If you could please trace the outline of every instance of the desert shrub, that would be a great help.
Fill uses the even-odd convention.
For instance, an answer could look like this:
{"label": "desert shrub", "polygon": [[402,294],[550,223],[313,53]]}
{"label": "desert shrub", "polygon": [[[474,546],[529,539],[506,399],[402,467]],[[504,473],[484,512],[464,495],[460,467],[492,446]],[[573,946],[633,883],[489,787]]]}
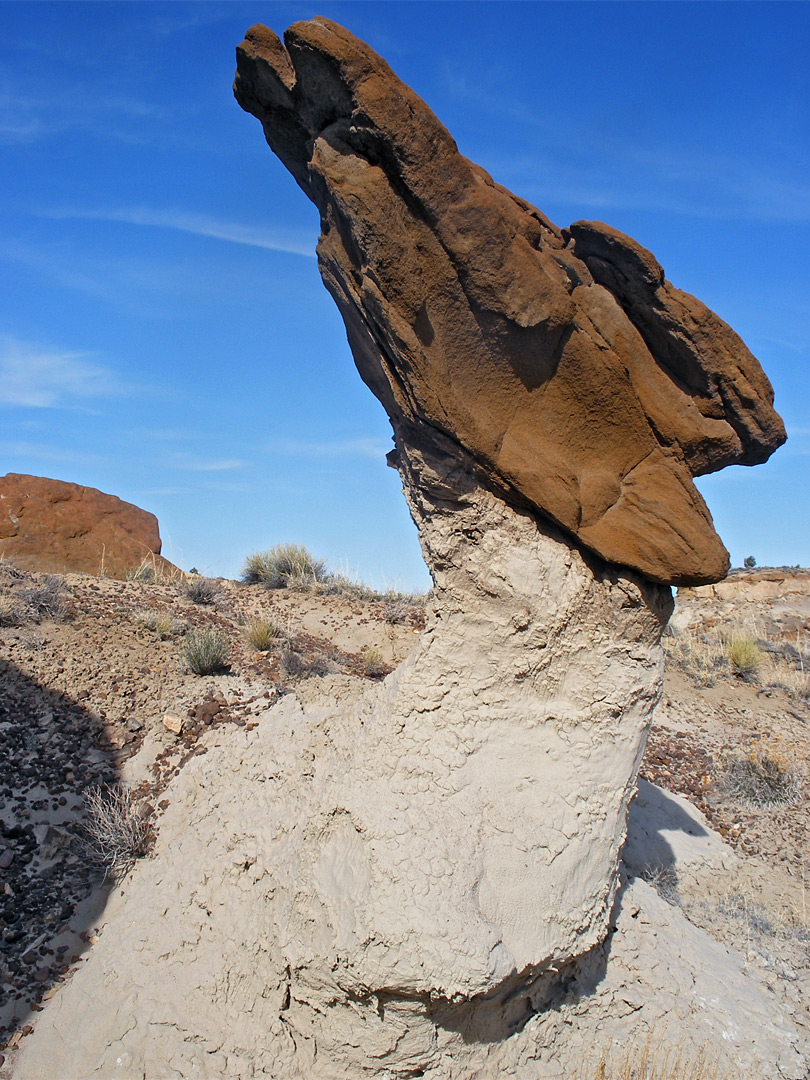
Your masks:
{"label": "desert shrub", "polygon": [[377,677],[385,673],[386,667],[382,653],[377,649],[373,647],[367,647],[363,653],[363,665],[365,674],[371,677]]}
{"label": "desert shrub", "polygon": [[230,650],[228,639],[223,633],[213,630],[192,630],[185,637],[181,651],[181,657],[188,669],[193,673],[199,675],[213,674],[227,669]]}
{"label": "desert shrub", "polygon": [[45,575],[39,584],[17,591],[15,597],[18,621],[23,622],[29,621],[38,622],[45,618],[54,621],[64,620],[69,615],[69,600],[72,594],[65,584],[62,578],[56,575]]}
{"label": "desert shrub", "polygon": [[654,888],[660,897],[672,906],[679,906],[681,901],[678,889],[678,877],[677,872],[673,867],[660,864],[654,864],[643,867],[640,877]]}
{"label": "desert shrub", "polygon": [[731,634],[726,641],[726,654],[735,674],[743,676],[751,676],[755,674],[761,664],[763,656],[759,647],[754,639],[745,635]]}
{"label": "desert shrub", "polygon": [[729,672],[729,661],[722,643],[711,640],[692,631],[686,631],[679,633],[671,632],[664,636],[663,643],[667,652],[699,686],[710,687],[714,685],[718,677]]}
{"label": "desert shrub", "polygon": [[17,620],[17,606],[12,596],[0,595],[0,626],[12,626],[16,624]]}
{"label": "desert shrub", "polygon": [[174,618],[170,612],[151,609],[142,609],[135,612],[135,619],[139,624],[152,631],[162,640],[181,635],[186,628],[186,624]]}
{"label": "desert shrub", "polygon": [[727,795],[746,806],[757,808],[792,804],[798,800],[801,784],[801,776],[796,760],[775,744],[758,741],[746,752],[729,752],[722,756],[720,785]]}
{"label": "desert shrub", "polygon": [[92,788],[85,793],[86,820],[83,825],[86,851],[90,858],[104,869],[105,877],[110,876],[117,878],[125,875],[135,860],[147,854],[153,842],[153,830],[142,812],[144,804],[137,802],[129,788],[117,787],[113,788]]}
{"label": "desert shrub", "polygon": [[211,579],[203,576],[195,575],[191,581],[185,582],[184,591],[187,598],[197,605],[209,605],[214,604],[221,594],[221,590],[217,583]]}
{"label": "desert shrub", "polygon": [[753,555],[745,556],[744,563],[744,567],[747,569],[752,569],[756,567],[757,563],[756,559]]}
{"label": "desert shrub", "polygon": [[242,580],[249,584],[261,584],[268,588],[302,588],[328,581],[330,577],[324,560],[314,558],[305,546],[292,544],[278,544],[264,552],[251,553],[247,558],[242,570]]}
{"label": "desert shrub", "polygon": [[258,651],[266,651],[280,642],[281,632],[279,625],[262,618],[253,618],[246,623],[244,633],[246,639],[251,646]]}

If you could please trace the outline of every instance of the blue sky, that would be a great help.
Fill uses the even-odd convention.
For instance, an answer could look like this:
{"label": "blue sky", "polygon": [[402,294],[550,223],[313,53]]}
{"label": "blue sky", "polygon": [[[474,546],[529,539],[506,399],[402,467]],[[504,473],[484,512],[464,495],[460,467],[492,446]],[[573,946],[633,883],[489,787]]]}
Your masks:
{"label": "blue sky", "polygon": [[231,98],[235,48],[249,25],[263,21],[280,33],[294,20],[326,14],[368,41],[432,107],[467,155],[562,226],[580,218],[601,218],[651,248],[675,285],[699,296],[741,334],[769,374],[791,438],[766,466],[730,469],[698,481],[736,566],[750,553],[762,564],[810,564],[808,360],[810,356],[810,85],[810,5],[802,3],[396,3],[212,3],[1,3],[0,17],[0,471],[27,472],[95,486],[157,513],[167,557],[212,574],[237,575],[246,552],[287,541],[301,542],[336,566],[380,586],[423,587],[429,581],[396,473],[384,465],[391,434],[385,414],[355,372],[340,318],[320,281],[314,256],[318,214],[265,145],[259,124]]}

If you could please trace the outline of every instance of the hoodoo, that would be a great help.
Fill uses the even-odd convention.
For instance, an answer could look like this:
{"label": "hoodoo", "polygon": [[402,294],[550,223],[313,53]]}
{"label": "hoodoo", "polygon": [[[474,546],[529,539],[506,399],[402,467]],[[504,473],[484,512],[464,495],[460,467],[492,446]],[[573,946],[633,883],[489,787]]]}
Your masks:
{"label": "hoodoo", "polygon": [[575,1075],[590,1038],[635,1038],[634,1012],[654,1000],[656,1044],[713,1041],[739,1070],[766,1077],[794,1075],[793,1035],[718,945],[703,952],[651,889],[619,881],[628,810],[662,678],[661,636],[673,608],[669,585],[716,582],[729,562],[692,477],[730,464],[762,462],[786,438],[766,376],[735,333],[697,300],[671,286],[651,253],[602,223],[578,222],[563,231],[464,157],[431,111],[367,45],[327,19],[290,26],[283,44],[270,29],[256,25],[237,51],[236,99],[262,122],[267,141],[320,211],[319,268],[342,314],[359,373],[388,411],[397,445],[389,460],[397,467],[435,584],[427,626],[414,652],[387,678],[350,703],[335,693],[305,707],[289,693],[246,731],[236,730],[189,763],[169,788],[154,859],[137,866],[93,953],[44,1016],[21,1060],[20,1080],[41,1077],[48,1062],[60,1061],[65,1076],[357,1079],[361,1077],[550,1080]]}

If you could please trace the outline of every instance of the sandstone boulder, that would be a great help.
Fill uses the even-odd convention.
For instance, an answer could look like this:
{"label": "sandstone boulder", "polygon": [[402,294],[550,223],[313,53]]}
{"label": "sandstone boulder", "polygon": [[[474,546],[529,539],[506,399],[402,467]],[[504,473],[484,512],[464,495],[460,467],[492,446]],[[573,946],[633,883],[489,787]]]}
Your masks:
{"label": "sandstone boulder", "polygon": [[11,473],[0,478],[0,555],[14,560],[21,568],[54,573],[81,572],[123,579],[127,571],[140,565],[144,559],[155,559],[158,566],[172,566],[160,557],[161,543],[157,520],[154,515],[116,497],[92,488],[48,478]]}
{"label": "sandstone boulder", "polygon": [[692,478],[732,463],[753,464],[765,460],[786,438],[768,380],[737,334],[700,302],[670,285],[653,256],[635,241],[600,223],[579,222],[561,231],[533,206],[504,189],[459,152],[451,136],[420,98],[399,80],[380,56],[336,23],[318,18],[289,27],[283,43],[266,26],[253,26],[237,51],[236,100],[260,119],[268,142],[321,212],[320,269],[343,317],[359,372],[389,412],[398,440],[421,448],[443,433],[470,451],[482,473],[510,502],[539,510],[603,559],[636,569],[655,582],[697,585],[721,579],[729,560]]}

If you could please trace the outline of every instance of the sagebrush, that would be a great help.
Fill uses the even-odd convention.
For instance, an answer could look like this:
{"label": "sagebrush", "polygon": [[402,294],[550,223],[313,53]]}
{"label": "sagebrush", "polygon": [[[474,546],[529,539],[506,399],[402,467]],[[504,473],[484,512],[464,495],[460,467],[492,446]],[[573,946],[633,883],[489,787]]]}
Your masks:
{"label": "sagebrush", "polygon": [[144,813],[145,805],[136,800],[131,790],[125,787],[93,788],[85,793],[86,818],[83,824],[86,850],[91,859],[104,869],[105,876],[120,878],[128,871],[136,859],[148,854],[153,842],[153,830]]}
{"label": "sagebrush", "polygon": [[795,758],[775,742],[757,741],[746,751],[729,751],[724,754],[721,763],[720,787],[734,800],[753,808],[764,808],[795,803],[798,799],[801,787],[801,774]]}
{"label": "sagebrush", "polygon": [[181,657],[187,667],[193,674],[202,675],[214,674],[227,670],[229,666],[230,645],[227,637],[224,633],[214,630],[192,630],[186,636],[181,647]]}

